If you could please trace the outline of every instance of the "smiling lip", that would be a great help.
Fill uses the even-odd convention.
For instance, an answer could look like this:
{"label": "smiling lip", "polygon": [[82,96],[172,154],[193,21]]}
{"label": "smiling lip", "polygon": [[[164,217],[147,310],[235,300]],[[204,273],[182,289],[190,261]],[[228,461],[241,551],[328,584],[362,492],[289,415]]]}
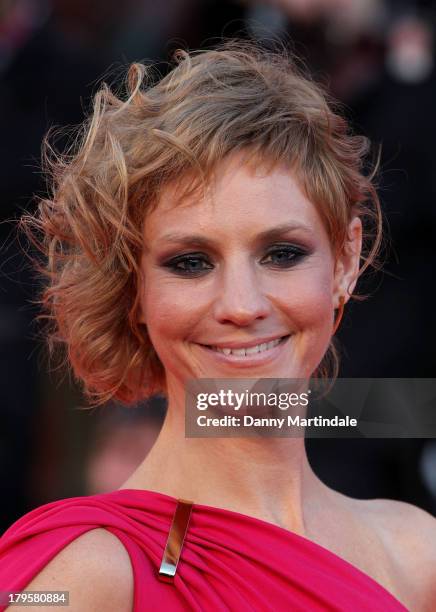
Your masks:
{"label": "smiling lip", "polygon": [[[247,367],[265,364],[275,359],[279,356],[290,337],[289,334],[285,336],[276,336],[265,341],[267,339],[257,339],[254,341],[242,343],[232,343],[216,345],[209,345],[197,344],[201,347],[210,355],[215,357],[219,362],[224,363]],[[235,350],[254,347],[258,345],[264,345],[274,340],[280,340],[275,345],[270,348],[263,347],[260,351],[249,354],[226,354],[216,348],[231,348]]]}
{"label": "smiling lip", "polygon": [[208,348],[216,347],[217,348],[226,348],[235,349],[250,348],[259,345],[268,343],[273,341],[282,339],[288,336],[290,334],[282,334],[268,337],[255,339],[250,341],[242,342],[228,341],[230,342],[222,342],[211,344],[200,344]]}

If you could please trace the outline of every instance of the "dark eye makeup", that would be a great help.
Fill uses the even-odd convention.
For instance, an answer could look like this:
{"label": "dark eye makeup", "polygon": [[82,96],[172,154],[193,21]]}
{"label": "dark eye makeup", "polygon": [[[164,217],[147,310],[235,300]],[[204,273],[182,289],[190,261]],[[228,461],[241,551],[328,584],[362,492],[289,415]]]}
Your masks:
{"label": "dark eye makeup", "polygon": [[[172,273],[185,277],[196,277],[204,275],[215,267],[210,258],[205,252],[190,252],[172,258],[162,264],[165,268],[169,269]],[[294,266],[310,254],[308,249],[288,243],[281,243],[274,245],[267,250],[264,256],[260,259],[259,263],[274,269],[288,269]]]}
{"label": "dark eye makeup", "polygon": [[270,248],[264,257],[262,258],[261,263],[282,268],[289,268],[295,265],[303,258],[309,254],[308,250],[289,243],[285,243],[283,244],[276,244]]}
{"label": "dark eye makeup", "polygon": [[198,276],[211,269],[214,267],[209,260],[208,256],[203,253],[190,253],[181,255],[171,259],[162,265],[177,274],[184,276]]}

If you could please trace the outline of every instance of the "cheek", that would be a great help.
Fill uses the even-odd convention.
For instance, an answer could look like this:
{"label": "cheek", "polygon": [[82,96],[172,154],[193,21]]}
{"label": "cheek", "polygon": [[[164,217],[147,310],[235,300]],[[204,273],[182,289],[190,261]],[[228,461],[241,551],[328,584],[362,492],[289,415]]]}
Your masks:
{"label": "cheek", "polygon": [[188,298],[187,292],[180,285],[156,278],[151,279],[143,293],[141,304],[150,339],[158,352],[159,347],[166,344],[170,341],[186,337],[192,329],[194,322],[198,319],[196,304]]}
{"label": "cheek", "polygon": [[297,330],[310,330],[311,328],[319,330],[331,324],[333,313],[333,274],[328,266],[302,269],[295,273],[288,283],[283,283],[280,289],[280,298],[283,305],[283,309],[287,311],[289,317],[294,323]]}
{"label": "cheek", "polygon": [[307,284],[299,295],[295,297],[294,306],[294,311],[297,322],[301,322],[303,328],[319,330],[330,324],[333,313],[332,306],[332,298],[331,293],[326,286],[323,291],[320,286],[314,287]]}
{"label": "cheek", "polygon": [[309,270],[303,275],[295,276],[294,281],[286,291],[283,309],[287,314],[288,320],[292,330],[295,334],[293,346],[294,357],[299,366],[303,368],[302,376],[310,376],[320,363],[330,343],[334,310],[333,310],[332,287],[332,275],[326,272],[313,270],[309,274]]}

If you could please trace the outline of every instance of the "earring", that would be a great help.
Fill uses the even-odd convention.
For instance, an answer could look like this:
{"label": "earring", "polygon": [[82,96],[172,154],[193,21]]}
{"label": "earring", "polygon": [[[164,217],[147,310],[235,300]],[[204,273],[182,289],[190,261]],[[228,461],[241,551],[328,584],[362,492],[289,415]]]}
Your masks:
{"label": "earring", "polygon": [[333,326],[332,337],[336,332],[339,327],[341,321],[344,313],[345,300],[345,296],[341,295],[340,297],[339,295],[339,301],[338,312],[336,318],[334,322],[334,328]]}

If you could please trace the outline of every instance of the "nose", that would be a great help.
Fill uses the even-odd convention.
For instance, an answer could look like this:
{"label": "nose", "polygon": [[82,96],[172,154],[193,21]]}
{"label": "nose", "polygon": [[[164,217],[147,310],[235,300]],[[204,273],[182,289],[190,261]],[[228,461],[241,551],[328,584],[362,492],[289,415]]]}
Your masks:
{"label": "nose", "polygon": [[248,326],[257,320],[265,319],[270,314],[271,304],[266,295],[262,292],[262,288],[253,265],[246,262],[242,264],[240,261],[225,267],[222,273],[214,306],[214,315],[216,320],[221,323],[232,323],[239,326]]}

